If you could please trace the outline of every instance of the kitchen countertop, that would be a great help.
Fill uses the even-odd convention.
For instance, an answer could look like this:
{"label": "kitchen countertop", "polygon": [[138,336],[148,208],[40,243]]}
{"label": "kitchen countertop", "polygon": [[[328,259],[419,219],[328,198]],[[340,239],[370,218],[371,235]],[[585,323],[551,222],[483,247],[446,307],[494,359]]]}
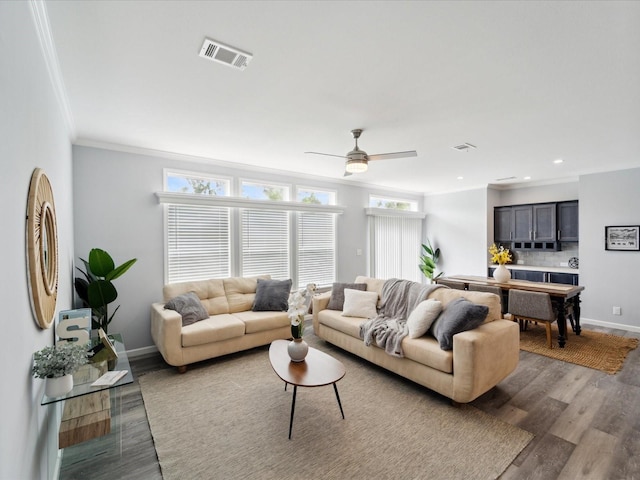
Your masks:
{"label": "kitchen countertop", "polygon": [[[505,267],[511,270],[520,270],[537,271],[558,273],[562,273],[579,274],[579,269],[576,269],[568,267],[539,266],[534,266],[515,264],[506,264]],[[487,267],[491,268],[495,268],[498,266],[495,264],[491,264]]]}

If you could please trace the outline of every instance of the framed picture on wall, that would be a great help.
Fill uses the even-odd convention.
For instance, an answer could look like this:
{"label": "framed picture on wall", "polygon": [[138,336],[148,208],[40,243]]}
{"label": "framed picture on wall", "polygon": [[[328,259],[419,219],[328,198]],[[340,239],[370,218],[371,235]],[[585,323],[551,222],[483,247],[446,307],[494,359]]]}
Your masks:
{"label": "framed picture on wall", "polygon": [[640,226],[605,226],[605,250],[631,251],[640,251]]}

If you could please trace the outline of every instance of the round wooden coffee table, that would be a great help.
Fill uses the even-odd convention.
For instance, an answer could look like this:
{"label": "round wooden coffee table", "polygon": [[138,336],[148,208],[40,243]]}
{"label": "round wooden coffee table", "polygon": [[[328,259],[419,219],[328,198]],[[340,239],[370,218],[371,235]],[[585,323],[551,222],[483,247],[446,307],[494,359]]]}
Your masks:
{"label": "round wooden coffee table", "polygon": [[297,390],[297,386],[306,387],[317,387],[332,384],[334,389],[343,420],[345,418],[336,383],[346,374],[344,366],[341,362],[327,354],[311,347],[304,361],[300,362],[292,362],[287,352],[288,340],[276,340],[271,343],[269,351],[269,357],[271,365],[276,374],[285,382],[285,391],[288,384],[294,385],[289,428],[289,440],[291,437]]}

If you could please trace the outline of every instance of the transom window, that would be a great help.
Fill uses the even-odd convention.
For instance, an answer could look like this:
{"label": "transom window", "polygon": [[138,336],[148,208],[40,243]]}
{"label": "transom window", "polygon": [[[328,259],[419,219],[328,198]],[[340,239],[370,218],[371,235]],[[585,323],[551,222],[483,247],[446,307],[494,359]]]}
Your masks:
{"label": "transom window", "polygon": [[247,181],[241,181],[241,196],[245,198],[258,200],[281,201],[288,201],[290,188],[285,186]]}
{"label": "transom window", "polygon": [[369,207],[374,208],[381,208],[398,210],[413,211],[417,211],[417,202],[404,199],[392,198],[370,195]]}
{"label": "transom window", "polygon": [[230,196],[230,180],[221,178],[209,177],[196,173],[172,171],[165,171],[165,191],[171,192],[221,196]]}

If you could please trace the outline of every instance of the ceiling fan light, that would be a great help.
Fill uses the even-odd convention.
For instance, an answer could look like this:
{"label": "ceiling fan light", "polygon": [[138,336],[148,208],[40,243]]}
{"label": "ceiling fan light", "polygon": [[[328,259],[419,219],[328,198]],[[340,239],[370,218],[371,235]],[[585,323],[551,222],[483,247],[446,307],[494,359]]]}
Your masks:
{"label": "ceiling fan light", "polygon": [[363,159],[347,159],[345,170],[349,173],[363,173],[367,171],[368,167],[367,161]]}

